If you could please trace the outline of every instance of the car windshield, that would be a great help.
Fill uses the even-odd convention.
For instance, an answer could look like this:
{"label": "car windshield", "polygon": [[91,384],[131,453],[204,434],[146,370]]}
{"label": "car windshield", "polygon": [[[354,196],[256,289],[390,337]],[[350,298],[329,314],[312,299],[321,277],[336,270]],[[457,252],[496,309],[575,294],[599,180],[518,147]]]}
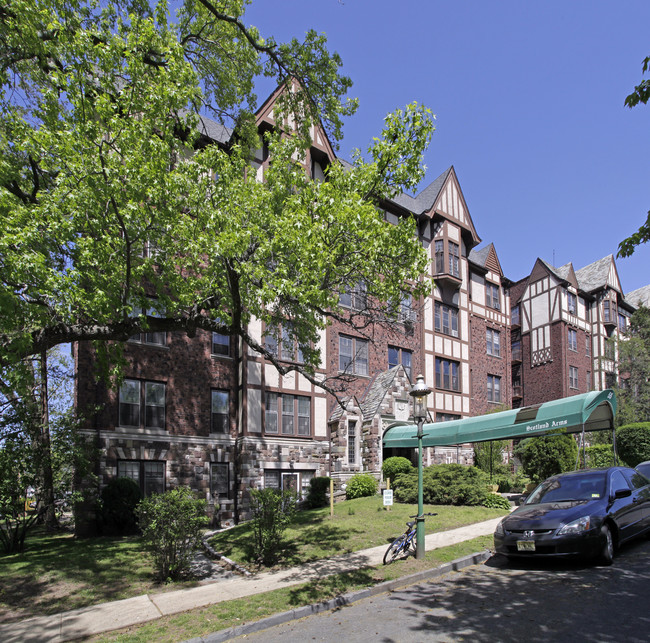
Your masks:
{"label": "car windshield", "polygon": [[606,478],[605,472],[596,472],[591,474],[576,476],[568,476],[549,479],[536,488],[526,501],[526,505],[551,502],[596,500],[605,496]]}
{"label": "car windshield", "polygon": [[638,465],[637,464],[636,470],[638,471],[647,478],[650,479],[650,462],[644,462]]}

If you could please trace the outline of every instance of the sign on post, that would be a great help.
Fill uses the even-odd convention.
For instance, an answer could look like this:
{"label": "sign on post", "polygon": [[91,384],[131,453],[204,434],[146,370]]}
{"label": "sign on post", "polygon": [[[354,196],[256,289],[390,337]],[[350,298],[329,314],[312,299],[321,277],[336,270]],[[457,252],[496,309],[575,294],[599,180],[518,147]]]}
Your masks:
{"label": "sign on post", "polygon": [[391,506],[393,503],[393,490],[391,489],[385,489],[383,492],[383,505],[386,506]]}

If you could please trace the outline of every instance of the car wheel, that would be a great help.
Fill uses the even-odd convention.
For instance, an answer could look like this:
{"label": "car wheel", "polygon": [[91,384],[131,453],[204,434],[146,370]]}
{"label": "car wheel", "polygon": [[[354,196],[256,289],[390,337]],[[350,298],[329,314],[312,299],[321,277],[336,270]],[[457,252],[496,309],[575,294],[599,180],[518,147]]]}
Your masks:
{"label": "car wheel", "polygon": [[601,534],[604,540],[604,544],[599,557],[599,562],[603,565],[610,565],[613,563],[614,553],[614,543],[612,534],[610,528],[606,525],[601,526]]}

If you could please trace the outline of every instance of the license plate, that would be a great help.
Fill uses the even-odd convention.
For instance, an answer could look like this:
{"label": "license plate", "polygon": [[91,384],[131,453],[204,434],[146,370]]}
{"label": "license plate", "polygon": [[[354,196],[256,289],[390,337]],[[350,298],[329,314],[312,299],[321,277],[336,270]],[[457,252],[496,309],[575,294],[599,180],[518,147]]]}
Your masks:
{"label": "license plate", "polygon": [[534,552],[535,550],[535,541],[523,541],[519,540],[521,541],[517,541],[517,550],[520,551],[529,551]]}

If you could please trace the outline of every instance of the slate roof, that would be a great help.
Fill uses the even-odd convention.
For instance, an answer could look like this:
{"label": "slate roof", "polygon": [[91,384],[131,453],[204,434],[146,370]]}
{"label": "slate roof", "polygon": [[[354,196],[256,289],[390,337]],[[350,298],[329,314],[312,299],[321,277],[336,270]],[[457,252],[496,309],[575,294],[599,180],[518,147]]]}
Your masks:
{"label": "slate roof", "polygon": [[551,265],[551,264],[540,258],[538,260],[554,275],[561,281],[567,281],[568,269],[564,270],[571,264],[567,264],[559,269]]}
{"label": "slate roof", "polygon": [[591,292],[607,286],[609,273],[613,260],[613,255],[610,254],[575,272],[580,289],[586,292]]}
{"label": "slate roof", "polygon": [[572,263],[568,262],[570,263],[565,264],[562,266],[556,269],[556,274],[558,274],[562,279],[567,280],[568,280],[572,267]]}
{"label": "slate roof", "polygon": [[488,257],[490,253],[490,249],[494,247],[492,242],[480,250],[472,249],[468,255],[468,260],[480,267],[485,268]]}
{"label": "slate roof", "polygon": [[650,285],[647,285],[626,294],[625,297],[626,302],[634,306],[641,304],[645,305],[646,307],[650,307]]}
{"label": "slate roof", "polygon": [[232,136],[233,130],[214,120],[200,114],[198,127],[199,133],[218,143],[226,144]]}
{"label": "slate roof", "polygon": [[378,412],[379,408],[387,393],[390,389],[400,369],[404,368],[400,364],[388,370],[377,374],[371,382],[360,405],[364,418],[371,418]]}
{"label": "slate roof", "polygon": [[438,197],[447,178],[452,170],[452,165],[415,197],[405,194],[400,194],[393,199],[393,202],[415,214],[421,214],[431,208]]}

